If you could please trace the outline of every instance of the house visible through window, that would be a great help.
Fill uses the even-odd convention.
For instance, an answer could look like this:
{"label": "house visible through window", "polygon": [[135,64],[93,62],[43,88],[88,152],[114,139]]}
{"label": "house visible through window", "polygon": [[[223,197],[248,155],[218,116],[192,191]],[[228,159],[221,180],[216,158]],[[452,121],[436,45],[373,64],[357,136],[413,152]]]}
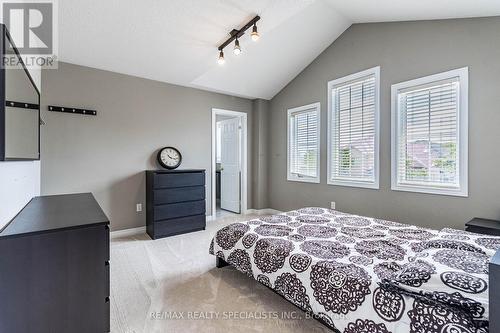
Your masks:
{"label": "house visible through window", "polygon": [[320,104],[316,103],[288,110],[288,151],[287,155],[288,163],[288,180],[319,183],[319,158],[320,126]]}
{"label": "house visible through window", "polygon": [[466,196],[467,194],[467,82],[468,72],[465,68],[394,85],[392,89],[393,109],[393,166],[392,189],[399,190]]}
{"label": "house visible through window", "polygon": [[374,188],[379,188],[378,171],[379,158],[378,153],[379,134],[378,129],[379,109],[378,105],[379,97],[379,67],[371,69],[329,82],[328,87],[329,98],[328,151],[329,155],[328,162],[328,183],[334,185]]}

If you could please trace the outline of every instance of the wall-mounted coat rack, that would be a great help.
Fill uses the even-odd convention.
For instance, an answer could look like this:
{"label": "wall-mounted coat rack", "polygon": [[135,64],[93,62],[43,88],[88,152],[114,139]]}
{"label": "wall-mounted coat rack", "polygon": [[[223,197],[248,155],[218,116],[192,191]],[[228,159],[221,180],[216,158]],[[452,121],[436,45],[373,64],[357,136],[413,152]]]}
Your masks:
{"label": "wall-mounted coat rack", "polygon": [[27,103],[11,101],[6,100],[5,105],[10,107],[21,108],[36,110],[40,109],[38,104]]}
{"label": "wall-mounted coat rack", "polygon": [[49,105],[48,108],[49,111],[57,112],[70,113],[88,115],[92,115],[96,116],[97,115],[97,111],[93,110],[68,107],[54,106]]}

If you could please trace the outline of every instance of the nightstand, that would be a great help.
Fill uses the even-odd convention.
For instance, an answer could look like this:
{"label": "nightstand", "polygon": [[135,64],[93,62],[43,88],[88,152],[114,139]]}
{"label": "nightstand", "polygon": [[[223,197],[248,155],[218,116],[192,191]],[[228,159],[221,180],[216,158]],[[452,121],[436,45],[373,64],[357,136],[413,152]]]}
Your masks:
{"label": "nightstand", "polygon": [[475,218],[470,221],[466,223],[466,231],[483,234],[491,235],[500,236],[500,221],[487,219]]}

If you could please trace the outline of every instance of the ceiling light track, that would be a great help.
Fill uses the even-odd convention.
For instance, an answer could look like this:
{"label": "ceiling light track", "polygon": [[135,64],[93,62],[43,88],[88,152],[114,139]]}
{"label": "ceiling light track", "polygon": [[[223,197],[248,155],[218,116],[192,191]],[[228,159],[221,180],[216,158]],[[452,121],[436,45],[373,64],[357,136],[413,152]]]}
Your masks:
{"label": "ceiling light track", "polygon": [[241,30],[233,29],[230,33],[230,37],[225,41],[218,47],[219,53],[218,63],[222,65],[225,62],[223,49],[234,41],[235,43],[233,51],[235,55],[239,55],[241,53],[241,49],[239,41],[239,38],[244,35],[247,29],[253,28],[252,29],[251,37],[253,41],[257,41],[260,36],[258,32],[256,22],[260,20],[260,16],[257,15],[240,29]]}

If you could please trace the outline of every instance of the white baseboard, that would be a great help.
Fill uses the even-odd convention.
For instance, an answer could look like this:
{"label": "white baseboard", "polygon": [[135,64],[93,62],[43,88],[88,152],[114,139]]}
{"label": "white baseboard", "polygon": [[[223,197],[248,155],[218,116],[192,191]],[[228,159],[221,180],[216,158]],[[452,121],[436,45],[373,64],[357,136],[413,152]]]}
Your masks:
{"label": "white baseboard", "polygon": [[[274,209],[268,208],[264,208],[266,209],[247,209],[244,213],[243,215],[270,215],[279,214],[283,212]],[[206,215],[207,221],[214,220],[217,218],[213,215]]]}
{"label": "white baseboard", "polygon": [[111,239],[125,237],[133,236],[143,234],[147,233],[146,232],[146,228],[144,225],[143,227],[131,228],[122,230],[114,231],[110,233],[110,237]]}
{"label": "white baseboard", "polygon": [[[144,234],[146,233],[146,228],[144,225],[143,227],[131,228],[122,230],[114,231],[109,234],[111,239],[117,238],[134,236]],[[265,209],[250,209],[246,210],[245,214],[247,215],[251,214],[258,215],[268,215],[279,214],[283,212],[273,209],[267,208]],[[206,218],[207,221],[215,220],[216,218],[212,215],[207,215]]]}
{"label": "white baseboard", "polygon": [[264,208],[266,209],[249,209],[244,213],[248,214],[265,215],[270,215],[279,214],[283,212],[274,209],[268,208]]}

